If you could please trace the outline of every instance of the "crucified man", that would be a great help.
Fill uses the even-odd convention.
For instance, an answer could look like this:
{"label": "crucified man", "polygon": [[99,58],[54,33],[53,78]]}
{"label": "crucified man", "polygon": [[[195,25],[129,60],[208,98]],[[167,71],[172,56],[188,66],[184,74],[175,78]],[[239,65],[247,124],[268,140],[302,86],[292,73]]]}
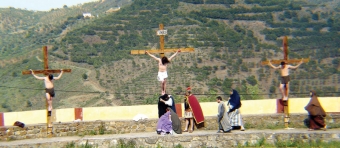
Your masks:
{"label": "crucified man", "polygon": [[46,96],[47,101],[48,105],[48,116],[51,116],[52,106],[52,100],[54,96],[55,98],[54,85],[52,80],[56,80],[60,79],[63,73],[63,71],[61,68],[61,72],[59,76],[54,78],[52,74],[49,74],[44,77],[40,77],[34,74],[34,71],[30,69],[31,72],[34,77],[40,80],[44,80]]}
{"label": "crucified man", "polygon": [[175,53],[169,58],[165,57],[165,56],[161,58],[157,58],[157,57],[151,54],[147,51],[144,52],[153,58],[158,61],[158,65],[159,69],[157,78],[161,83],[161,91],[162,89],[161,94],[163,95],[165,94],[166,84],[166,78],[168,77],[167,70],[167,66],[171,61],[177,54],[177,53],[181,51],[179,48],[176,53]]}
{"label": "crucified man", "polygon": [[[303,62],[302,59],[299,64],[295,66],[289,65],[288,66],[284,60],[283,62],[282,60],[281,65],[280,65],[276,67],[277,66],[272,65],[271,61],[269,61],[269,66],[275,69],[281,69],[281,78],[280,85],[279,87],[282,94],[282,100],[286,101],[288,100],[289,88],[289,83],[290,79],[289,74],[289,69],[295,69],[299,67]],[[286,94],[285,92],[286,90]]]}

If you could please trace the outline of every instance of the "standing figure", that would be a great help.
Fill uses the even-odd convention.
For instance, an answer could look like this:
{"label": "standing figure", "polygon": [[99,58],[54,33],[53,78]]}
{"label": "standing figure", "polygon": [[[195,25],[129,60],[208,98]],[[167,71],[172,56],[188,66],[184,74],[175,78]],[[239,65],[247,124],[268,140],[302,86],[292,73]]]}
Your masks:
{"label": "standing figure", "polygon": [[179,50],[175,53],[169,58],[165,57],[165,56],[161,58],[157,58],[157,57],[151,54],[147,51],[144,52],[153,58],[158,61],[158,67],[159,67],[157,79],[161,82],[161,94],[164,95],[166,90],[166,78],[168,77],[167,70],[167,66],[171,61],[177,54],[179,51],[180,53],[180,49],[177,49]]}
{"label": "standing figure", "polygon": [[36,78],[40,80],[44,80],[45,87],[46,97],[48,104],[48,116],[51,116],[51,112],[53,108],[52,107],[52,101],[54,96],[55,98],[54,85],[52,80],[56,80],[60,79],[63,73],[63,71],[61,68],[61,72],[59,76],[54,78],[52,74],[47,75],[44,77],[40,77],[36,75],[35,75],[33,70],[31,70],[32,75]]}
{"label": "standing figure", "polygon": [[232,89],[231,88],[230,95],[228,103],[229,109],[228,111],[229,117],[231,121],[231,126],[236,127],[240,127],[241,131],[244,131],[245,129],[243,125],[242,117],[239,109],[241,106],[242,105],[240,99],[241,101],[240,96],[236,90]]}
{"label": "standing figure", "polygon": [[316,92],[312,90],[313,91],[310,91],[311,100],[310,101],[305,108],[307,111],[309,115],[309,118],[310,124],[309,128],[310,132],[311,130],[323,128],[323,130],[326,130],[327,127],[324,121],[324,117],[326,117],[326,114],[319,101],[317,96]]}
{"label": "standing figure", "polygon": [[269,66],[270,66],[275,69],[281,69],[281,80],[279,88],[282,94],[282,100],[286,101],[287,99],[288,101],[289,89],[289,83],[290,79],[289,74],[289,69],[295,69],[299,67],[303,62],[302,59],[299,64],[295,66],[288,65],[287,66],[285,61],[283,61],[281,63],[281,65],[277,66],[278,67],[273,66],[271,62],[269,60]]}
{"label": "standing figure", "polygon": [[217,119],[218,117],[219,131],[218,129],[217,133],[223,133],[230,132],[232,128],[230,124],[229,116],[228,115],[228,111],[227,113],[226,108],[224,102],[223,102],[221,97],[219,95],[216,99],[217,103],[219,103],[218,110]]}
{"label": "standing figure", "polygon": [[186,94],[184,101],[184,105],[185,113],[184,111],[185,125],[185,130],[182,132],[188,132],[188,129],[190,123],[190,128],[189,133],[192,133],[193,131],[193,123],[194,125],[193,119],[193,115],[192,110],[188,102],[188,97]]}
{"label": "standing figure", "polygon": [[188,127],[190,123],[190,127],[189,132],[193,132],[194,129],[193,124],[194,124],[193,119],[195,122],[197,127],[204,127],[204,117],[202,109],[196,97],[192,94],[191,89],[192,88],[188,87],[186,93],[186,97],[184,101],[185,112],[186,124],[184,132],[189,130],[188,129]]}
{"label": "standing figure", "polygon": [[170,107],[172,110],[173,111],[176,113],[176,109],[174,99],[171,95],[165,94],[159,97],[158,106],[158,112],[159,118],[166,112],[166,108]]}

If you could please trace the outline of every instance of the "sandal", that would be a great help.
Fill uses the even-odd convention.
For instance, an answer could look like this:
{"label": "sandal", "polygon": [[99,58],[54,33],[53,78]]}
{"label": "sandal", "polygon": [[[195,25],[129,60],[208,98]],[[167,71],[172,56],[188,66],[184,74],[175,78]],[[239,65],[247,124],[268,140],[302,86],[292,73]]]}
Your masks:
{"label": "sandal", "polygon": [[194,130],[189,130],[189,133],[192,133],[193,131]]}
{"label": "sandal", "polygon": [[183,132],[188,132],[188,130],[184,130]]}
{"label": "sandal", "polygon": [[314,129],[308,129],[308,131],[314,131]]}

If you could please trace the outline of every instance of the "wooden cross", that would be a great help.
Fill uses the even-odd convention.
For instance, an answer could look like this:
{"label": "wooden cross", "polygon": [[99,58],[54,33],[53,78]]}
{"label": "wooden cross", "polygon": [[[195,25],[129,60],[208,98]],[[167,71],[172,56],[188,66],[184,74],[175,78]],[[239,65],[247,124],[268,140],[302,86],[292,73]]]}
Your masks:
{"label": "wooden cross", "polygon": [[[309,58],[303,59],[288,59],[288,41],[287,36],[284,36],[283,41],[283,46],[284,58],[280,60],[271,60],[270,62],[273,64],[281,64],[282,60],[283,61],[287,64],[296,63],[300,63],[298,62],[303,61],[305,63],[309,62]],[[286,100],[279,100],[283,102],[284,113],[285,115],[284,120],[286,129],[290,129],[289,126],[289,118],[290,120],[288,104],[288,99]],[[268,65],[269,63],[269,61],[262,61],[261,64],[264,65]],[[285,96],[289,97],[288,96],[288,94],[287,87],[285,87]]]}
{"label": "wooden cross", "polygon": [[[287,64],[298,63],[302,60],[305,63],[309,62],[309,58],[297,59],[288,59],[288,41],[287,36],[284,36],[283,41],[283,48],[284,58],[280,60],[270,60],[271,63],[274,64],[281,64],[282,61],[285,61],[286,63]],[[268,65],[269,63],[269,61],[263,61],[260,63],[263,65]]]}
{"label": "wooden cross", "polygon": [[[159,30],[157,31],[157,35],[161,36],[160,37],[160,48],[159,50],[155,49],[157,50],[131,50],[131,54],[145,54],[145,51],[148,51],[150,53],[159,53],[160,55],[160,57],[164,57],[164,53],[171,52],[175,52],[179,49],[164,49],[164,37],[167,33],[167,30],[164,30],[164,28],[163,24],[159,24]],[[181,48],[181,52],[193,52],[194,50],[194,48]]]}
{"label": "wooden cross", "polygon": [[[34,70],[32,71],[36,74],[42,74],[47,75],[51,73],[61,73],[61,70],[59,69],[57,70],[49,69],[48,64],[48,57],[47,46],[43,46],[43,50],[44,60],[44,69],[42,70]],[[52,123],[51,116],[47,116],[47,125],[48,129],[47,131],[49,135],[50,133],[49,137],[51,137],[52,131],[52,126],[51,128]],[[23,73],[21,74],[25,75],[32,74],[31,71],[32,70],[25,70],[21,72]],[[63,69],[62,68],[63,72],[70,73],[71,71],[71,69]],[[46,107],[48,113],[48,104]],[[47,105],[47,100],[46,103]]]}

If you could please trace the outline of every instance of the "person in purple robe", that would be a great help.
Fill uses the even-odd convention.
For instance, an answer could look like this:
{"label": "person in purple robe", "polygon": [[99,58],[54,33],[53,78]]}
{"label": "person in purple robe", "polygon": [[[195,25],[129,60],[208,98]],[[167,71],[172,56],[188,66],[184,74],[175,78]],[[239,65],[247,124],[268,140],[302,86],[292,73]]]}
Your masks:
{"label": "person in purple robe", "polygon": [[157,134],[162,135],[168,134],[172,134],[172,127],[171,114],[170,109],[166,108],[166,113],[162,115],[159,119],[157,124],[157,128],[156,130]]}

